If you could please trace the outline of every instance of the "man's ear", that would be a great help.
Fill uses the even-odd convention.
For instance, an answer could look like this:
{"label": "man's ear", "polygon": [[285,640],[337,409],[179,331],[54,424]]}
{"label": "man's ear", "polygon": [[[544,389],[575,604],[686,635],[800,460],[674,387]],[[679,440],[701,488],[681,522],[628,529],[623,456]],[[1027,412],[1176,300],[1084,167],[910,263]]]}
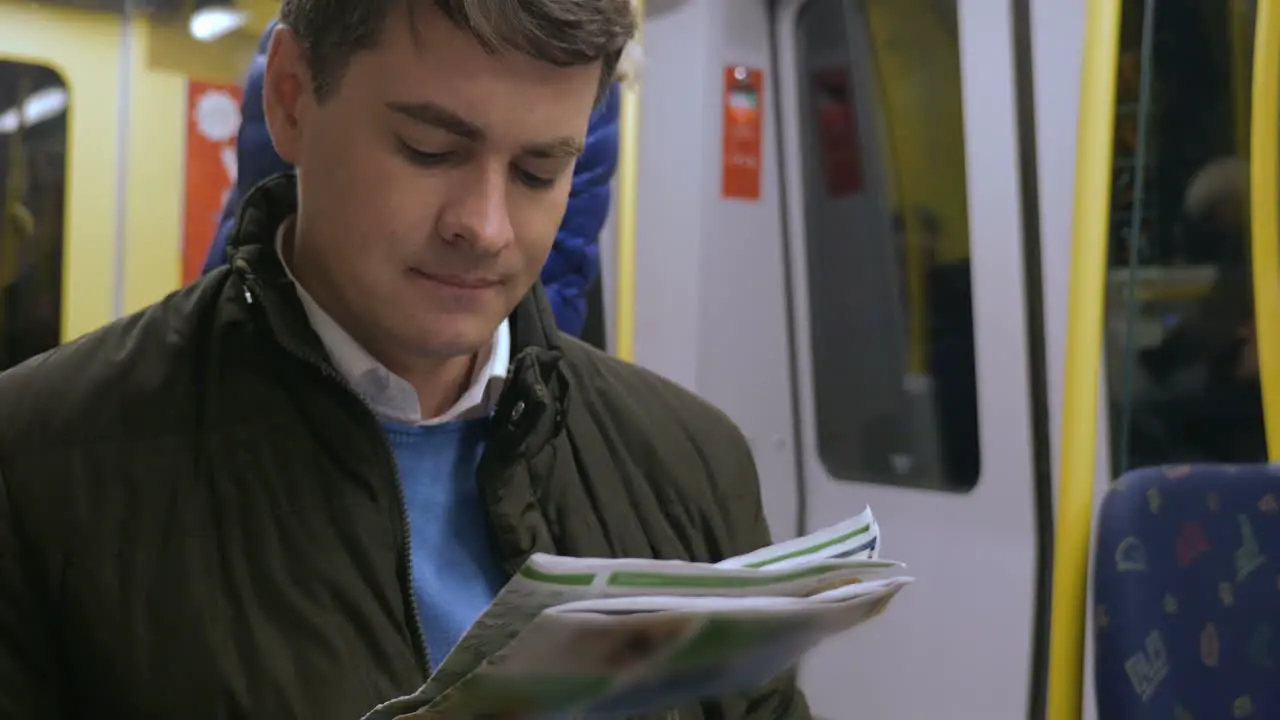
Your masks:
{"label": "man's ear", "polygon": [[312,101],[311,78],[302,46],[289,28],[279,25],[274,29],[267,55],[263,86],[263,107],[268,130],[277,154],[289,164],[296,165],[303,119]]}

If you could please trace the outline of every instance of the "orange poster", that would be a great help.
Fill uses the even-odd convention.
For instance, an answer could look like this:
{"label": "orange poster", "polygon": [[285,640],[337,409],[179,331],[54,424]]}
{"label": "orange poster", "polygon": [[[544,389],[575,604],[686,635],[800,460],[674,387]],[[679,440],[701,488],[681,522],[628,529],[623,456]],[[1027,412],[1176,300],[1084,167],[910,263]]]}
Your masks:
{"label": "orange poster", "polygon": [[186,111],[187,116],[183,258],[183,284],[189,283],[199,276],[214,236],[226,197],[234,186],[237,174],[236,142],[241,119],[240,113],[241,90],[237,85],[218,84],[189,80]]}
{"label": "orange poster", "polygon": [[842,67],[817,70],[812,75],[813,87],[814,111],[817,127],[817,137],[820,143],[824,178],[828,195],[834,197],[853,195],[862,189],[863,181],[857,131],[857,122],[848,81],[848,72]]}
{"label": "orange poster", "polygon": [[724,109],[722,194],[725,198],[751,200],[759,200],[761,188],[761,128],[763,75],[760,70],[730,65],[724,69],[725,84],[723,101]]}

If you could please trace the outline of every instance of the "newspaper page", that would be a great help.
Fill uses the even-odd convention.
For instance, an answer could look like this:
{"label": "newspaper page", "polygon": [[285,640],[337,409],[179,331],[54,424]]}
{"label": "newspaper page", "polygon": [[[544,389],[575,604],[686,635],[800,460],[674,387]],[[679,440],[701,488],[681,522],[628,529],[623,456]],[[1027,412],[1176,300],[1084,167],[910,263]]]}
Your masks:
{"label": "newspaper page", "polygon": [[868,508],[854,518],[818,532],[712,565],[697,563],[635,559],[586,559],[534,554],[509,582],[416,694],[380,705],[366,720],[396,717],[426,707],[478,669],[488,659],[502,651],[546,609],[577,601],[644,596],[803,597],[839,582],[872,580],[900,574],[901,563],[877,559],[879,529]]}
{"label": "newspaper page", "polygon": [[768,546],[754,552],[720,561],[716,566],[728,568],[769,568],[776,569],[793,566],[822,559],[843,558],[857,558],[874,559],[878,557],[881,538],[879,527],[868,507],[856,516],[842,522],[806,536]]}
{"label": "newspaper page", "polygon": [[522,717],[582,717],[602,720],[654,714],[708,697],[744,692],[759,687],[794,664],[818,643],[878,615],[910,578],[893,578],[841,585],[807,598],[685,598],[679,597],[623,598],[571,603],[542,612],[512,643],[432,704],[420,717],[473,717],[493,713],[517,713]]}

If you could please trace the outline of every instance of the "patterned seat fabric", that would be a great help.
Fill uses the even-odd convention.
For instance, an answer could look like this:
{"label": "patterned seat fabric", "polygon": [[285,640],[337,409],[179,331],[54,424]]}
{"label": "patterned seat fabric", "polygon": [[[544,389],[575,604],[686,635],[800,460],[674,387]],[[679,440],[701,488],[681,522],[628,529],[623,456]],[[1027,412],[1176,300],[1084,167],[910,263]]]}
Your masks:
{"label": "patterned seat fabric", "polygon": [[1096,650],[1095,673],[1099,720],[1232,720],[1237,718],[1280,719],[1280,574],[1280,466],[1196,465],[1143,469],[1124,475],[1107,494],[1099,517],[1094,576]]}

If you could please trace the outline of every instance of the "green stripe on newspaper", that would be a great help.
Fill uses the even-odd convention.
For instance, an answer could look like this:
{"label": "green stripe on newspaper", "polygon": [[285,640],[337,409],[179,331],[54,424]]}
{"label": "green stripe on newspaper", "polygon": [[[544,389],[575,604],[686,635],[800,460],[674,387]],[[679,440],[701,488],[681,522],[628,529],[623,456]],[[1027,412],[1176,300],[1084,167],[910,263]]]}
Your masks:
{"label": "green stripe on newspaper", "polygon": [[818,544],[746,565],[746,567],[757,569],[787,560],[815,553],[835,545],[846,542],[859,535],[867,533],[871,528],[870,524],[866,524],[848,533]]}
{"label": "green stripe on newspaper", "polygon": [[[614,572],[609,578],[608,585],[618,587],[664,587],[685,589],[690,588],[750,588],[782,584],[830,573],[850,570],[849,566],[833,565],[822,565],[802,569],[795,572],[782,575],[748,576],[721,574],[684,574],[649,572]],[[894,566],[890,561],[882,563],[868,563],[859,569],[873,569]]]}
{"label": "green stripe on newspaper", "polygon": [[589,586],[595,581],[595,573],[554,573],[544,572],[527,565],[518,570],[520,575],[531,580],[545,583],[572,586]]}

